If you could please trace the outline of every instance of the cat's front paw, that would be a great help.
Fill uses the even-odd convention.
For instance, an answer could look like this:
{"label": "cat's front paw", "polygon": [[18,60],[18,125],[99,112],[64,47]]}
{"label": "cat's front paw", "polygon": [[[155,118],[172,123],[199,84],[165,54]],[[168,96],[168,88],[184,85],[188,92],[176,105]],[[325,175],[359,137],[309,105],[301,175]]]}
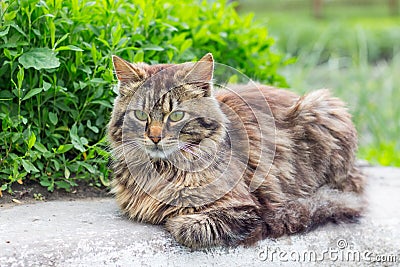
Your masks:
{"label": "cat's front paw", "polygon": [[182,215],[168,219],[165,225],[166,229],[171,233],[178,242],[185,246],[196,249],[208,247],[213,246],[223,245],[224,243],[219,233],[223,229],[218,229],[215,224],[207,215],[203,214],[190,214],[188,215]]}
{"label": "cat's front paw", "polygon": [[165,224],[166,228],[175,238],[180,243],[193,249],[224,245],[229,246],[235,246],[239,244],[251,244],[260,239],[261,221],[259,216],[251,207],[246,206],[234,208],[217,210],[193,214],[182,215],[168,219]]}

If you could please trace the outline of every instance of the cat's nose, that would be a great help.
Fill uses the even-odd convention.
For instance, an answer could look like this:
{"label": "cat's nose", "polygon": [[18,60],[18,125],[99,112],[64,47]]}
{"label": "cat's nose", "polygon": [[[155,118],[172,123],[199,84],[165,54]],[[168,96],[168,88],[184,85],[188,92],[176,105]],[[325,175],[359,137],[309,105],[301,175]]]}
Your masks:
{"label": "cat's nose", "polygon": [[149,127],[148,137],[156,144],[158,144],[162,138],[162,127],[157,125],[153,125]]}
{"label": "cat's nose", "polygon": [[156,144],[158,144],[161,139],[161,136],[149,136],[150,139]]}

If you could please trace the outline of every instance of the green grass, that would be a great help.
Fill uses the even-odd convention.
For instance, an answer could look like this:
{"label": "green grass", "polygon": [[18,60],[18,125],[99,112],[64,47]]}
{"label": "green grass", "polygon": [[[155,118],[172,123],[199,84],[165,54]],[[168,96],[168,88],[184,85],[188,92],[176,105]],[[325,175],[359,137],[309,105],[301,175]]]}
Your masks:
{"label": "green grass", "polygon": [[326,2],[323,19],[315,19],[312,15],[311,8],[308,1],[263,1],[251,0],[247,2],[242,1],[241,12],[245,13],[250,11],[254,12],[259,24],[267,26],[271,35],[277,39],[277,48],[290,57],[297,57],[296,63],[288,66],[281,72],[286,78],[292,90],[302,93],[319,88],[330,88],[334,94],[347,102],[359,133],[359,157],[378,164],[400,166],[400,143],[398,138],[400,131],[400,25],[400,17],[390,16],[387,5],[377,1],[369,1],[368,5],[358,5],[352,6],[345,1],[332,1]]}
{"label": "green grass", "polygon": [[384,165],[400,166],[400,148],[398,138],[400,131],[400,104],[399,106],[400,93],[398,89],[400,82],[400,57],[396,57],[392,61],[388,62],[383,61],[374,65],[364,64],[360,65],[350,61],[346,58],[336,59],[331,59],[326,63],[315,66],[308,64],[302,64],[301,59],[295,64],[287,68],[283,72],[293,89],[299,92],[304,93],[316,88],[330,88],[334,94],[347,102],[357,128],[359,133],[359,157],[367,160],[373,163]]}
{"label": "green grass", "polygon": [[[289,55],[296,56],[307,53],[318,53],[318,63],[326,61],[332,57],[350,57],[360,60],[360,52],[367,53],[361,56],[369,62],[374,62],[384,59],[390,59],[400,51],[400,16],[391,16],[388,10],[388,6],[379,1],[370,1],[370,4],[353,6],[342,0],[325,2],[324,16],[320,19],[315,19],[312,15],[312,9],[308,1],[293,0],[273,1],[250,0],[242,3],[240,11],[244,13],[251,11],[256,11],[255,16],[259,24],[268,27],[270,34],[276,38],[278,47]],[[256,3],[260,3],[260,7],[256,8]]]}

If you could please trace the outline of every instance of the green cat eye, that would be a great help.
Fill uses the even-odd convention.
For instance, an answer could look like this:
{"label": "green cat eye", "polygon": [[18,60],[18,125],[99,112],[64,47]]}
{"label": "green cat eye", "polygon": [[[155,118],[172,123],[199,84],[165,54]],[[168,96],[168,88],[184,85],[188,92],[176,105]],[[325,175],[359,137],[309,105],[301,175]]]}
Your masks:
{"label": "green cat eye", "polygon": [[140,110],[135,110],[134,113],[135,117],[139,120],[142,121],[146,121],[148,117],[148,114]]}
{"label": "green cat eye", "polygon": [[169,119],[174,122],[176,122],[182,120],[185,114],[183,111],[176,111],[172,112],[169,116]]}

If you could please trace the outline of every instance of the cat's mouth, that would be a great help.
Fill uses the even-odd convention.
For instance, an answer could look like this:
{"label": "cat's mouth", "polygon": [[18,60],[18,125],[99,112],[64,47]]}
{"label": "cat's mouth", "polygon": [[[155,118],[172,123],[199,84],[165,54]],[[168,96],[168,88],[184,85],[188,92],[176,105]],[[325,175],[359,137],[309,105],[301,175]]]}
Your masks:
{"label": "cat's mouth", "polygon": [[146,147],[146,149],[145,149],[150,158],[159,159],[165,159],[174,152],[174,149],[170,148],[162,147],[158,145],[154,145],[150,147]]}

